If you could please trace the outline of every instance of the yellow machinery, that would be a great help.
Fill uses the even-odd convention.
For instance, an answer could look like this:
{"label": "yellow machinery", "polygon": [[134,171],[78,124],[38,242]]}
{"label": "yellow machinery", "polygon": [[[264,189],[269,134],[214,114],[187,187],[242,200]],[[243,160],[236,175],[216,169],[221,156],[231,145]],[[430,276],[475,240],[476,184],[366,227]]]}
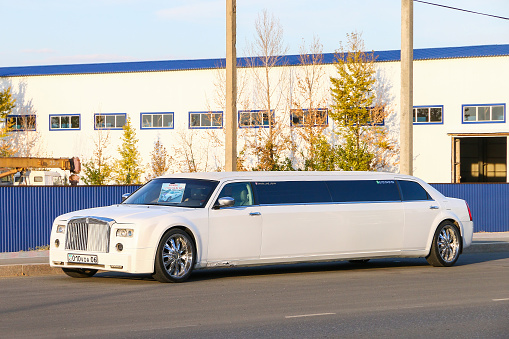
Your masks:
{"label": "yellow machinery", "polygon": [[70,158],[35,158],[13,157],[0,157],[0,168],[10,168],[11,170],[0,173],[0,178],[19,172],[23,172],[28,169],[59,168],[63,170],[69,170],[71,173],[78,174],[81,169],[80,159],[76,157]]}

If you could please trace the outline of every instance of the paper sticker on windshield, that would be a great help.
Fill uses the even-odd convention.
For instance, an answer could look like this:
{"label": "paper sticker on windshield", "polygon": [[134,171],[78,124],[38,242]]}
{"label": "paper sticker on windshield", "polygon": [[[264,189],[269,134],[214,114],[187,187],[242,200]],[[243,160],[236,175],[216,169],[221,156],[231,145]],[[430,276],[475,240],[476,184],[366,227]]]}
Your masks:
{"label": "paper sticker on windshield", "polygon": [[181,203],[183,196],[186,184],[184,183],[162,183],[161,190],[158,202],[177,203]]}

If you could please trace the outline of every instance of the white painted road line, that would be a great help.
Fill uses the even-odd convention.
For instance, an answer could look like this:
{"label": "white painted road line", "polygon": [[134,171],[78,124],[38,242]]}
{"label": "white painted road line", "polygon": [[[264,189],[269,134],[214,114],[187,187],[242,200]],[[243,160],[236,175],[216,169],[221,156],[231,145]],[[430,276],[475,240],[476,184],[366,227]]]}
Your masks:
{"label": "white painted road line", "polygon": [[509,301],[509,298],[503,298],[501,299],[492,299],[492,301]]}
{"label": "white painted road line", "polygon": [[299,315],[285,316],[286,319],[292,318],[307,317],[321,316],[326,315],[334,315],[337,313],[320,313],[318,314],[309,314]]}

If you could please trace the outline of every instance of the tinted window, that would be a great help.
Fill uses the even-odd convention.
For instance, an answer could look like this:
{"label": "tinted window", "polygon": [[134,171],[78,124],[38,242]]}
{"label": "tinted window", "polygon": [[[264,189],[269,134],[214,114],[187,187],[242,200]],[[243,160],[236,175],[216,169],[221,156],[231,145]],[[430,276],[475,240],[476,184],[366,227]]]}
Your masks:
{"label": "tinted window", "polygon": [[224,197],[232,197],[235,201],[234,206],[250,206],[254,204],[254,200],[252,191],[250,183],[232,183],[225,185],[219,194],[218,199]]}
{"label": "tinted window", "polygon": [[331,198],[325,182],[321,181],[286,181],[282,182],[254,182],[257,191],[260,204],[281,204],[304,203],[312,203],[331,202]]}
{"label": "tinted window", "polygon": [[394,180],[356,180],[354,181],[328,181],[327,184],[331,193],[334,202],[362,202],[393,201],[400,201],[400,197],[396,183]]}
{"label": "tinted window", "polygon": [[419,183],[411,181],[403,181],[398,181],[402,194],[404,201],[427,200],[431,199],[426,191]]}

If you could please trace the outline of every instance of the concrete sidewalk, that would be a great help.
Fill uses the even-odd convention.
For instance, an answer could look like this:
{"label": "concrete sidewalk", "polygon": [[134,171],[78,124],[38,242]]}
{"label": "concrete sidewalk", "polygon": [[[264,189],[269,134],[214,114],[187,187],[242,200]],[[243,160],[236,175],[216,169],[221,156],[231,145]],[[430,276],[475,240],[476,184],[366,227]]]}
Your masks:
{"label": "concrete sidewalk", "polygon": [[[41,251],[28,251],[0,253],[0,277],[25,276],[36,276],[43,275],[64,274],[60,268],[53,268],[49,266],[49,250],[43,250]],[[475,233],[473,237],[473,242],[471,246],[463,251],[463,254],[498,252],[509,252],[509,232],[501,232],[489,233]]]}

